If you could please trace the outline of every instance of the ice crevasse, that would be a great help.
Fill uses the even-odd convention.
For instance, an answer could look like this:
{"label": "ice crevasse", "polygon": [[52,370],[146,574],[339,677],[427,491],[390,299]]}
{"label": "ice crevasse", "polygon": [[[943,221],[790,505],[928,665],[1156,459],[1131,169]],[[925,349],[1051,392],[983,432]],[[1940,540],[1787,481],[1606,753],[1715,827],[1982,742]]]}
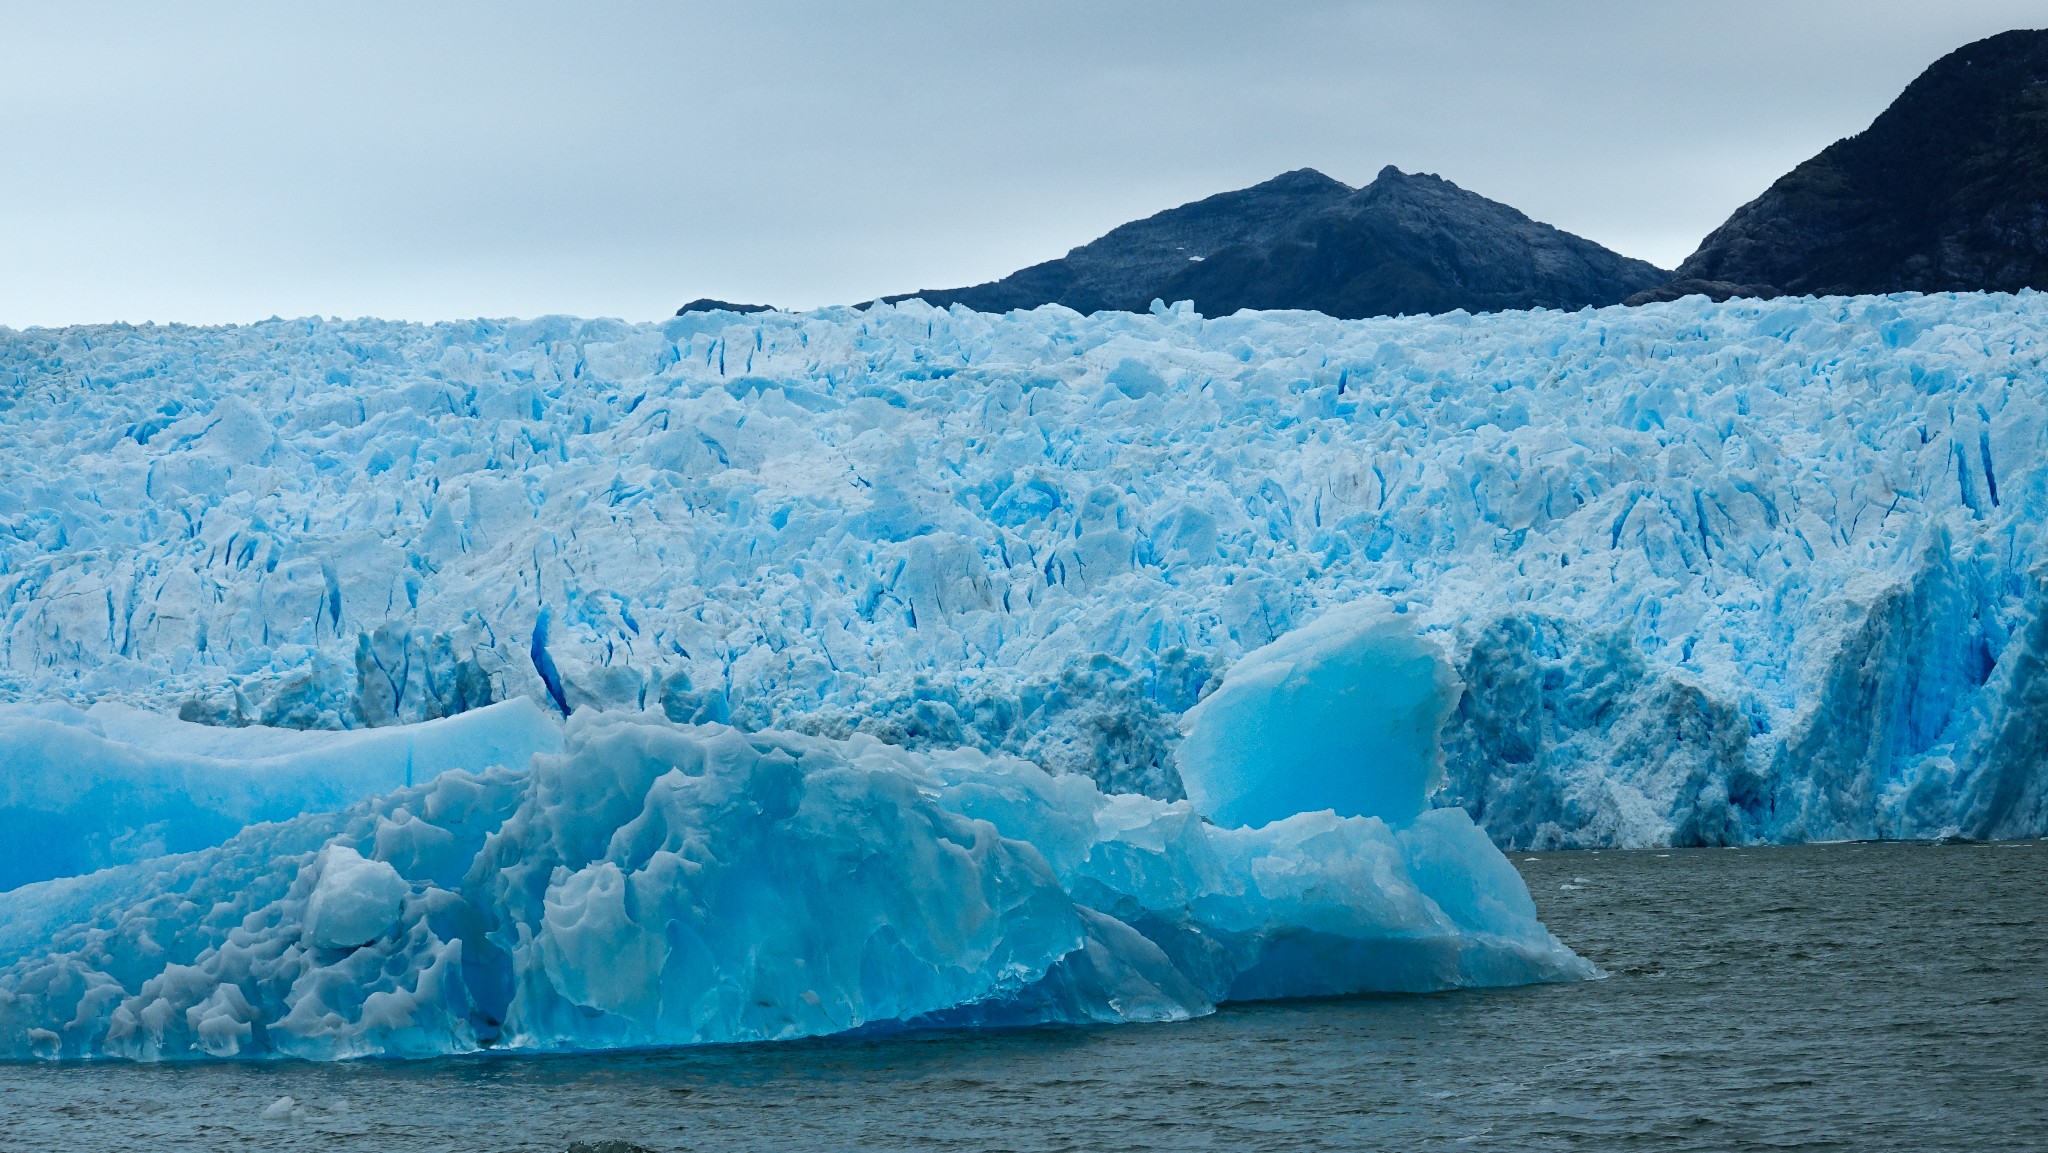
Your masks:
{"label": "ice crevasse", "polygon": [[520,697],[552,712],[653,709],[674,720],[877,740],[920,753],[965,746],[1166,800],[1184,795],[1181,719],[1236,661],[1336,606],[1386,596],[1443,639],[1463,691],[1444,728],[1447,770],[1431,804],[1463,807],[1499,844],[1530,847],[1745,843],[1855,837],[2024,837],[2048,832],[2048,585],[2041,569],[2048,512],[2048,297],[2027,293],[1810,299],[1347,321],[1296,313],[1080,315],[1055,307],[1000,317],[907,304],[801,314],[701,314],[648,325],[557,317],[429,325],[308,319],[219,328],[107,326],[0,332],[0,700],[129,705],[208,724],[354,730],[443,717]]}
{"label": "ice crevasse", "polygon": [[[672,721],[658,711],[579,710],[567,719],[559,753],[538,753],[527,768],[456,769],[341,810],[248,828],[219,847],[24,886],[0,895],[0,1058],[358,1057],[722,1042],[924,1027],[1183,1020],[1226,1000],[1372,991],[1415,991],[1586,978],[1593,970],[1543,929],[1519,875],[1462,810],[1424,805],[1440,766],[1439,726],[1459,692],[1442,645],[1389,603],[1349,605],[1246,660],[1189,721],[1202,805],[1100,791],[1092,779],[970,749],[916,753],[860,733],[845,739]],[[1249,720],[1280,737],[1288,715],[1368,734],[1346,743],[1315,742],[1317,761],[1282,765],[1265,744],[1234,739]]]}

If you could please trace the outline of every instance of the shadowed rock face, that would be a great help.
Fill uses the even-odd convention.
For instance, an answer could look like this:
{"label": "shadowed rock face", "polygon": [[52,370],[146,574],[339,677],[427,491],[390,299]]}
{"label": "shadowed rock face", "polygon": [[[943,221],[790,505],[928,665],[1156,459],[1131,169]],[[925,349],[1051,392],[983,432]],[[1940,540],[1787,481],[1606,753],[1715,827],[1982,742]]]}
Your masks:
{"label": "shadowed rock face", "polygon": [[1432,175],[1408,175],[1389,165],[1370,185],[1357,190],[1310,169],[1296,170],[1251,188],[1214,196],[1118,228],[1060,259],[1032,266],[1001,280],[973,287],[906,294],[943,307],[956,303],[989,313],[1058,303],[1085,313],[1106,310],[1143,311],[1152,300],[1192,300],[1205,315],[1226,315],[1241,309],[1308,309],[1339,317],[1616,304],[1667,279],[1663,271],[1542,223]]}
{"label": "shadowed rock face", "polygon": [[1678,300],[1687,296],[1703,295],[1717,303],[1737,298],[1755,298],[1768,299],[1781,295],[1774,286],[1766,284],[1745,284],[1692,277],[1679,277],[1658,286],[1638,292],[1628,297],[1623,303],[1632,306]]}
{"label": "shadowed rock face", "polygon": [[2005,291],[2048,287],[2048,31],[2011,31],[1965,46],[1933,63],[1863,132],[1835,143],[1787,174],[1705,239],[1678,271],[1678,281],[1719,282],[1744,289],[1739,295],[1878,294],[1899,291]]}
{"label": "shadowed rock face", "polygon": [[729,302],[711,298],[697,298],[678,308],[675,315],[680,316],[693,313],[720,311],[742,314],[746,314],[773,311],[773,306]]}
{"label": "shadowed rock face", "polygon": [[1095,241],[1071,250],[1065,257],[1030,266],[1000,280],[966,288],[930,290],[888,298],[891,302],[916,297],[941,307],[956,303],[984,312],[1001,312],[1057,302],[1084,313],[1109,310],[1143,312],[1164,284],[1191,263],[1235,244],[1269,244],[1302,220],[1344,202],[1355,190],[1312,169],[1299,169],[1246,189],[1216,195],[1119,226]]}

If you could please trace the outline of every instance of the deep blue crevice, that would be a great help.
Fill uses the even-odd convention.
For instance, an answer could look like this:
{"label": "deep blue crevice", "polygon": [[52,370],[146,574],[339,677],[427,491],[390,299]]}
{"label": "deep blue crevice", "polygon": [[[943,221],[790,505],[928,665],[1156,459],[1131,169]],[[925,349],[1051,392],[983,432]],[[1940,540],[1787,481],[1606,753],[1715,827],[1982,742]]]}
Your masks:
{"label": "deep blue crevice", "polygon": [[1980,457],[1989,497],[1993,508],[1998,507],[1999,501],[1997,481],[1992,458],[1990,438],[1988,429],[1980,429],[1979,437]]}
{"label": "deep blue crevice", "polygon": [[550,697],[565,717],[571,712],[562,684],[559,672],[547,648],[550,609],[542,608],[536,619],[530,651],[531,660]]}

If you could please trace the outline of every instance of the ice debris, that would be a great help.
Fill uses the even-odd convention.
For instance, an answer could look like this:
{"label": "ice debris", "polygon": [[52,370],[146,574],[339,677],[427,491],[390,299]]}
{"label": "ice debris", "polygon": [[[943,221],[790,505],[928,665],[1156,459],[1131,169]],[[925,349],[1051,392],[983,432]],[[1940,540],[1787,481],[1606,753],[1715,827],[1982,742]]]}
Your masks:
{"label": "ice debris", "polygon": [[1188,803],[1101,792],[1090,779],[968,749],[918,754],[859,733],[847,740],[672,722],[658,712],[578,711],[568,719],[562,753],[534,757],[530,770],[453,771],[343,811],[250,828],[219,847],[0,893],[0,1059],[419,1056],[494,1047],[541,1050],[765,1040],[867,1030],[1060,1022],[1170,1021],[1207,1013],[1218,1001],[1373,991],[1415,991],[1585,978],[1593,970],[1546,932],[1519,875],[1461,810],[1424,810],[1417,780],[1399,821],[1312,811],[1248,829],[1205,822]]}
{"label": "ice debris", "polygon": [[977,314],[906,305],[800,314],[696,314],[650,325],[554,317],[431,325],[308,319],[212,329],[120,325],[0,334],[0,697],[125,702],[206,722],[345,728],[427,719],[518,696],[553,710],[657,708],[672,719],[881,737],[913,750],[965,745],[1173,798],[1179,718],[1232,662],[1334,606],[1386,596],[1442,641],[1465,691],[1447,729],[1443,803],[1465,807],[1499,843],[1527,847],[1737,843],[1847,837],[2048,835],[2048,592],[2041,535],[2048,524],[2048,297],[2024,293],[1775,300],[1342,322],[1308,314]]}
{"label": "ice debris", "polygon": [[0,705],[0,888],[218,844],[248,824],[349,807],[357,801],[428,780],[447,769],[479,770],[493,766],[524,767],[534,753],[560,750],[560,723],[528,699],[516,698],[448,718],[400,727],[334,732],[251,727],[222,728],[166,718],[109,701],[81,710],[59,703]]}
{"label": "ice debris", "polygon": [[410,894],[407,882],[388,862],[366,859],[346,844],[333,844],[323,850],[317,865],[318,881],[307,899],[303,925],[305,942],[317,949],[352,949],[384,937],[397,925],[405,898]]}

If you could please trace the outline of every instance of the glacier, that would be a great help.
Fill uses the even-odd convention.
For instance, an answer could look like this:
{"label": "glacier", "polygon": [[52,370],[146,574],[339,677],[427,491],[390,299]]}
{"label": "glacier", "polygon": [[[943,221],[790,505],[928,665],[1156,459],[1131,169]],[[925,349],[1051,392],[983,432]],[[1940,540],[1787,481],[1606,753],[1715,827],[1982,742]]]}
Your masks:
{"label": "glacier", "polygon": [[[1226,1000],[1443,989],[1583,979],[1596,973],[1544,929],[1519,874],[1461,809],[1424,807],[1426,774],[1391,778],[1378,793],[1391,811],[1341,816],[1328,806],[1251,826],[1214,823],[1188,802],[1102,792],[1091,778],[969,748],[918,753],[858,732],[847,739],[672,721],[660,711],[576,709],[566,721],[560,753],[538,753],[524,769],[451,770],[345,809],[249,827],[217,847],[0,892],[0,1059],[354,1058],[715,1043],[919,1028],[1187,1020]],[[1384,611],[1322,628],[1323,649],[1352,649],[1351,660],[1273,655],[1304,687],[1239,686],[1234,712],[1192,722],[1191,738],[1259,710],[1344,698],[1369,722],[1391,714],[1353,693],[1360,658],[1389,645]],[[1219,807],[1265,786],[1248,770],[1213,789]],[[1379,762],[1363,758],[1318,770],[1326,781],[1379,774]],[[1439,653],[1439,712],[1448,712],[1457,687]],[[1296,782],[1288,795],[1313,804],[1313,788]]]}
{"label": "glacier", "polygon": [[1248,654],[1342,606],[1385,601],[1444,654],[1461,689],[1441,732],[1446,763],[1428,803],[1463,810],[1499,845],[1527,847],[1737,844],[1860,837],[2048,835],[2048,598],[2043,569],[2046,299],[2026,293],[1663,303],[1643,308],[1339,321],[1304,313],[1080,315],[1055,307],[999,317],[909,303],[798,314],[695,314],[652,325],[567,318],[437,324],[300,319],[221,328],[122,325],[0,331],[0,697],[24,709],[129,707],[211,726],[376,731],[522,698],[572,723],[590,711],[846,742],[862,736],[922,757],[968,750],[1168,803],[1193,793],[1187,718]]}

